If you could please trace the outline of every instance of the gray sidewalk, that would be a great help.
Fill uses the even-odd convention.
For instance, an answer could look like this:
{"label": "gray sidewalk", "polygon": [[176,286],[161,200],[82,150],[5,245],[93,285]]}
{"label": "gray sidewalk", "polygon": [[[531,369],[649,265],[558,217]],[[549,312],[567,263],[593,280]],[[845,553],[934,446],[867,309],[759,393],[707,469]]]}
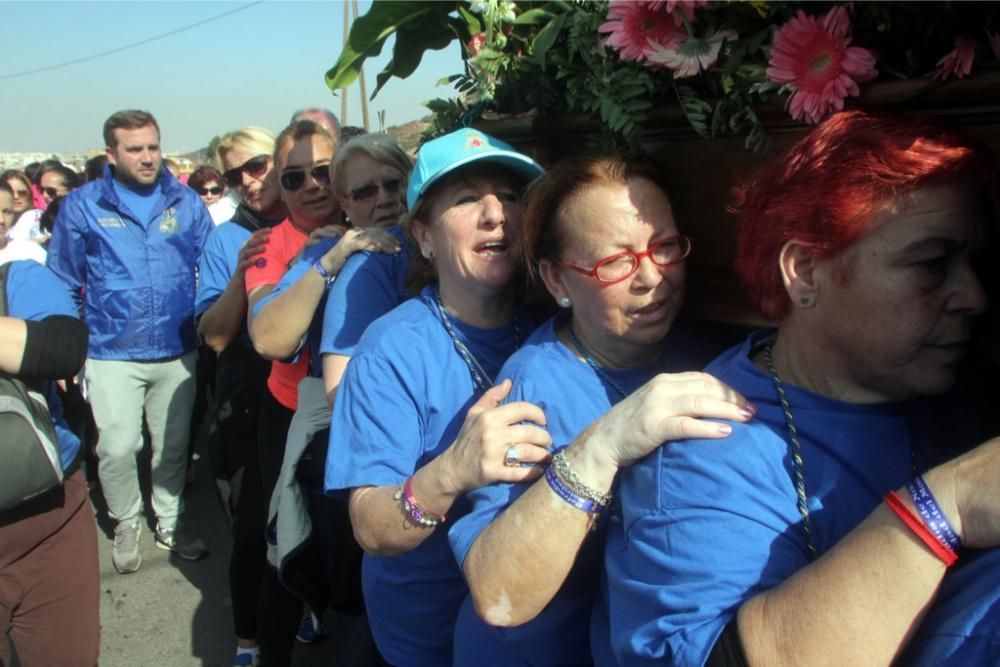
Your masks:
{"label": "gray sidewalk", "polygon": [[[196,465],[196,481],[186,489],[185,526],[205,541],[210,551],[208,557],[196,562],[185,561],[154,546],[150,510],[146,510],[141,541],[143,562],[138,572],[127,575],[117,575],[111,562],[113,524],[107,519],[99,489],[92,492],[91,499],[97,511],[100,557],[102,634],[100,664],[104,667],[164,666],[169,667],[206,666],[225,667],[231,664],[235,649],[228,581],[228,559],[232,546],[229,527],[208,466],[203,457]],[[333,638],[327,637],[315,645],[296,645],[293,663],[296,667],[335,664]],[[148,509],[148,485],[146,481],[143,488]]]}

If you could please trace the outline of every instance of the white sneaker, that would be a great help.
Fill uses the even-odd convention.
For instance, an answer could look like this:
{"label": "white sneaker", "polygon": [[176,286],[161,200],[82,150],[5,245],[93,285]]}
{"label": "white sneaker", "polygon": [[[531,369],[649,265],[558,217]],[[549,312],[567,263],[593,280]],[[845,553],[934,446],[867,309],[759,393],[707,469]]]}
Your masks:
{"label": "white sneaker", "polygon": [[138,570],[142,561],[140,546],[141,524],[137,521],[133,523],[120,522],[115,529],[112,557],[113,564],[118,573],[123,574],[131,573]]}

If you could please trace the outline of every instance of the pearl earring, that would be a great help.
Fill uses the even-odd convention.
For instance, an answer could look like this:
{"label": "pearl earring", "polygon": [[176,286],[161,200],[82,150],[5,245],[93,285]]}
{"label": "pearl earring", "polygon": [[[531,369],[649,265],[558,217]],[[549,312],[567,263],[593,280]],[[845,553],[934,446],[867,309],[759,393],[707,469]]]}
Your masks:
{"label": "pearl earring", "polygon": [[558,305],[563,308],[570,308],[572,304],[571,299],[567,297],[563,297],[558,300]]}
{"label": "pearl earring", "polygon": [[422,247],[421,250],[422,255],[425,259],[432,260],[434,255],[432,249],[428,247]]}

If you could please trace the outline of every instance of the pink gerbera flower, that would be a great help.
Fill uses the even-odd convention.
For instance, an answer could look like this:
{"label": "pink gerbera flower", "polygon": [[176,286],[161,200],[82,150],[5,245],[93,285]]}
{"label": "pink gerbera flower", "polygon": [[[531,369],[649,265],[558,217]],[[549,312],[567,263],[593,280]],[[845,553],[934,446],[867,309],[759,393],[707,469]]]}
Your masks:
{"label": "pink gerbera flower", "polygon": [[652,44],[654,51],[647,58],[648,62],[671,69],[675,78],[683,78],[695,76],[701,72],[710,69],[717,62],[722,45],[727,40],[735,40],[738,36],[735,30],[723,30],[716,32],[714,27],[709,27],[703,37],[687,37],[686,33],[681,33],[683,41],[675,46],[664,46],[657,44]]}
{"label": "pink gerbera flower", "polygon": [[650,41],[662,44],[673,43],[676,39],[676,29],[669,13],[652,9],[644,2],[636,2],[625,0],[611,0],[606,17],[608,20],[599,27],[599,32],[610,33],[606,43],[617,50],[622,60],[641,61],[652,51]]}
{"label": "pink gerbera flower", "polygon": [[870,80],[877,76],[874,53],[867,49],[851,46],[851,21],[844,6],[836,6],[821,17],[810,16],[799,10],[795,16],[777,30],[772,43],[767,77],[773,82],[788,86],[794,91],[788,102],[789,112],[794,119],[815,123],[834,110],[842,110],[845,97],[860,95],[858,83]]}
{"label": "pink gerbera flower", "polygon": [[654,10],[659,10],[665,8],[666,12],[670,14],[676,26],[682,26],[684,18],[689,22],[693,22],[695,18],[695,13],[698,8],[707,7],[710,5],[710,0],[648,0],[647,5]]}
{"label": "pink gerbera flower", "polygon": [[957,37],[955,41],[955,48],[937,62],[937,68],[933,74],[934,78],[943,79],[953,76],[960,79],[971,73],[975,55],[976,41],[966,37]]}

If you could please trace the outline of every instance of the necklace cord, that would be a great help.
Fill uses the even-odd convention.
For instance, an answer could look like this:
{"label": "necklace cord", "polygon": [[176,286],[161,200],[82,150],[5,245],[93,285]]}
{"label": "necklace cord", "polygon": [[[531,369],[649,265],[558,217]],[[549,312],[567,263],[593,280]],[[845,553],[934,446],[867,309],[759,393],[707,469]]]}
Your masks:
{"label": "necklace cord", "polygon": [[587,348],[580,342],[575,333],[571,321],[568,325],[568,334],[573,344],[578,350],[586,362],[594,371],[598,375],[600,379],[615,391],[622,400],[626,397],[626,393],[623,388],[608,375],[605,370],[598,365],[592,357]]}
{"label": "necklace cord", "polygon": [[813,537],[810,512],[808,507],[802,453],[797,431],[789,402],[786,395],[782,381],[773,362],[772,356],[773,340],[764,347],[763,358],[769,373],[783,411],[786,422],[794,470],[794,480],[797,499],[797,507],[802,520],[802,527],[810,560],[814,560],[819,556]]}
{"label": "necklace cord", "polygon": [[[474,384],[482,391],[488,390],[493,385],[493,379],[487,374],[478,360],[458,336],[452,324],[442,301],[439,289],[436,289],[433,304],[440,321],[451,339],[457,352],[468,368]],[[514,342],[513,351],[517,351],[521,345],[520,331],[516,314],[512,318]]]}

